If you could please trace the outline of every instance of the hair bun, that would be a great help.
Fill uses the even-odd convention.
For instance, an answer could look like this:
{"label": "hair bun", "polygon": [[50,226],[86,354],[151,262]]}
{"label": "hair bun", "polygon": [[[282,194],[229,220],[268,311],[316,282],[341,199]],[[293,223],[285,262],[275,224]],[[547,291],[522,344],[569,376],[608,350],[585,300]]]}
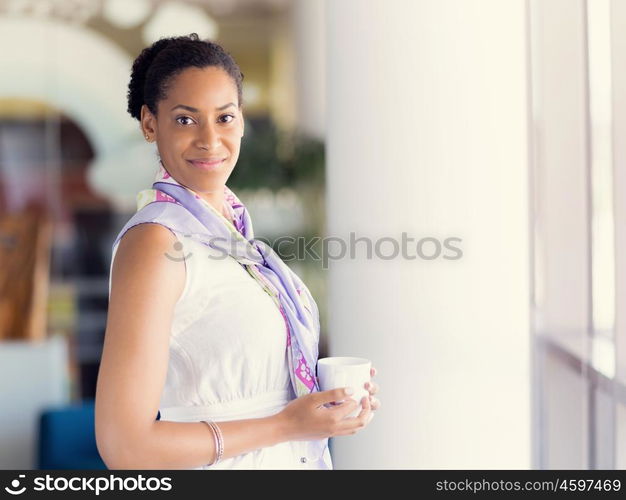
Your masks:
{"label": "hair bun", "polygon": [[[139,56],[135,60],[132,65],[131,76],[128,88],[127,98],[128,106],[127,110],[133,118],[140,120],[141,114],[141,108],[144,103],[144,90],[147,74],[151,64],[160,52],[165,49],[172,40],[171,38],[162,38],[150,46],[143,49]],[[193,33],[191,36],[195,35],[197,38],[197,34]]]}

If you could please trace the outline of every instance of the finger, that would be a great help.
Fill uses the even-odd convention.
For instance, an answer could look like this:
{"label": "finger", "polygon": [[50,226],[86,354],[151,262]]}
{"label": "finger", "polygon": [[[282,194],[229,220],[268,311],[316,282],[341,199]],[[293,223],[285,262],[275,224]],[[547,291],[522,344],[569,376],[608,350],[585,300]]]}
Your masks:
{"label": "finger", "polygon": [[372,367],[371,366],[370,372],[370,376],[373,377],[375,376],[377,372],[376,368]]}
{"label": "finger", "polygon": [[363,409],[357,418],[360,420],[363,427],[367,426],[371,420],[372,410],[369,396],[364,397]]}
{"label": "finger", "polygon": [[379,386],[376,382],[369,381],[364,384],[364,386],[368,391],[371,395],[373,395],[378,392],[379,388]]}
{"label": "finger", "polygon": [[345,419],[349,422],[353,421],[352,422],[358,426],[360,420],[362,422],[367,422],[368,415],[371,411],[371,407],[369,399],[369,396],[364,396],[360,401],[360,405],[361,409],[359,413],[354,417]]}
{"label": "finger", "polygon": [[370,396],[370,403],[372,411],[375,411],[379,409],[381,405],[381,403],[379,399],[372,396],[371,398]]}
{"label": "finger", "polygon": [[341,432],[353,433],[363,427],[367,425],[370,421],[371,409],[368,396],[364,396],[361,400],[361,405],[362,409],[356,417],[346,418],[342,419],[342,424],[339,430]]}
{"label": "finger", "polygon": [[320,405],[328,403],[341,401],[349,398],[351,388],[347,387],[338,388],[314,393],[313,394],[316,405]]}
{"label": "finger", "polygon": [[368,396],[364,396],[361,401],[362,403],[362,409],[358,416],[357,415],[357,419],[361,419],[363,423],[367,423],[369,419],[369,413],[371,412],[371,408],[370,397]]}

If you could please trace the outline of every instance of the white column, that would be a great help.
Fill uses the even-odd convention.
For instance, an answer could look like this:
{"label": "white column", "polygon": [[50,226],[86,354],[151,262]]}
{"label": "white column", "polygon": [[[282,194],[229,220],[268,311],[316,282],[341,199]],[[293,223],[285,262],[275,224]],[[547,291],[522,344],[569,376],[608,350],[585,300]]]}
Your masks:
{"label": "white column", "polygon": [[[533,139],[535,146],[535,204],[536,324],[537,334],[549,339],[582,361],[589,361],[590,331],[592,314],[590,296],[592,285],[590,269],[591,260],[590,205],[588,84],[585,0],[531,0],[531,23],[533,90]],[[543,465],[548,468],[587,468],[589,464],[589,384],[584,366],[581,370],[572,369],[549,350],[545,357],[541,394],[543,406],[540,413]],[[564,18],[562,13],[566,10],[570,13]]]}
{"label": "white column", "polygon": [[[416,241],[430,236],[442,242],[449,237],[460,237],[461,259],[445,260],[456,253],[443,247],[438,259],[366,259],[363,243],[356,246],[357,257],[330,261],[329,332],[331,355],[367,356],[379,370],[381,408],[369,427],[355,436],[334,438],[332,443],[336,468],[531,468],[528,192],[528,125],[525,8],[524,0],[466,2],[462,0],[344,0],[327,2],[328,102],[327,106],[328,234],[348,239],[352,230],[359,236],[400,238],[403,231],[414,240],[407,252],[416,256]],[[424,253],[434,253],[432,241],[421,248]],[[380,251],[390,253],[392,244],[384,243]]]}

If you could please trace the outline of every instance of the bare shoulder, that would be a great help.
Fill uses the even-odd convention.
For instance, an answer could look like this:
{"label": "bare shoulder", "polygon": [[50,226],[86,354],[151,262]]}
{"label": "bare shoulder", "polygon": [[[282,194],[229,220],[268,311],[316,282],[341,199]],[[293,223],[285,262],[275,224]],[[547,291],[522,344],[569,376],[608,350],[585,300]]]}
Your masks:
{"label": "bare shoulder", "polygon": [[112,270],[112,295],[122,287],[126,289],[125,295],[132,290],[145,293],[151,291],[155,292],[159,289],[165,289],[171,291],[174,299],[179,297],[184,287],[185,279],[185,266],[183,253],[177,244],[177,237],[167,228],[157,223],[143,223],[129,229],[121,239],[115,257]]}
{"label": "bare shoulder", "polygon": [[142,251],[148,251],[152,248],[156,248],[160,250],[174,249],[174,245],[177,239],[171,230],[160,224],[156,223],[142,223],[128,229],[121,239],[119,244],[118,253],[124,251],[124,253]]}

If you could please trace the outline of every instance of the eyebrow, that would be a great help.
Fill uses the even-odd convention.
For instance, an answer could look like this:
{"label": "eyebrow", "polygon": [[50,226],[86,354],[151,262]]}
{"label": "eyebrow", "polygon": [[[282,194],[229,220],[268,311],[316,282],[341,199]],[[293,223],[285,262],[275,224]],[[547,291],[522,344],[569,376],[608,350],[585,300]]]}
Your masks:
{"label": "eyebrow", "polygon": [[[180,108],[193,112],[200,112],[200,110],[196,108],[186,105],[182,104],[178,104],[171,108],[171,112],[175,109]],[[222,106],[216,108],[217,112],[225,109],[231,106],[235,107],[235,104],[231,102],[228,103]]]}

